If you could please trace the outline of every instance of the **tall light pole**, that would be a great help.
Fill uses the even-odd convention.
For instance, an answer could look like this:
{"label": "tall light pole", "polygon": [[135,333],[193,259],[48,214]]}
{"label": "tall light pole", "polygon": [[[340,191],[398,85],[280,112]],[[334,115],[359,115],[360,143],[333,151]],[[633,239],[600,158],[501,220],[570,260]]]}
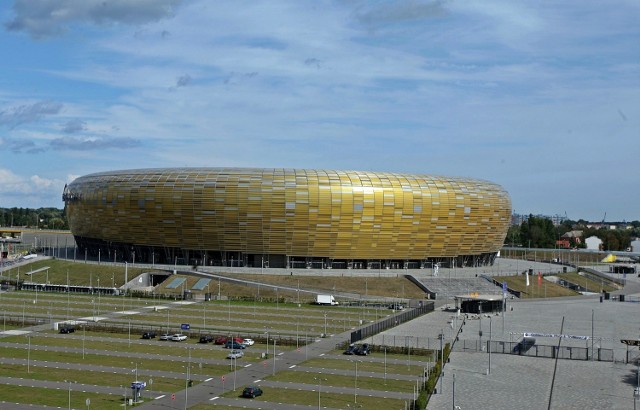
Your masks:
{"label": "tall light pole", "polygon": [[358,360],[354,360],[355,366],[355,375],[354,394],[354,403],[357,403],[357,388],[358,370]]}
{"label": "tall light pole", "polygon": [[207,331],[206,330],[206,302],[203,301],[203,330]]}
{"label": "tall light pole", "polygon": [[442,386],[443,380],[442,382],[443,377],[442,376],[444,363],[443,362],[443,357],[444,353],[443,346],[444,333],[443,329],[441,329],[441,333],[439,334],[440,344],[441,363],[440,374],[440,394],[442,394]]}
{"label": "tall light pole", "polygon": [[452,396],[452,410],[456,410],[455,399],[455,372],[453,375]]}
{"label": "tall light pole", "polygon": [[275,377],[276,361],[276,340],[274,336],[273,341],[273,373],[272,373]]}
{"label": "tall light pole", "polygon": [[322,409],[321,408],[321,384],[322,380],[326,380],[327,379],[317,378],[313,378],[318,381],[318,410]]}
{"label": "tall light pole", "polygon": [[387,349],[385,344],[384,349],[384,383],[386,386],[387,370]]}
{"label": "tall light pole", "polygon": [[30,345],[31,347],[30,340],[30,336],[28,336],[28,373],[30,373]]}
{"label": "tall light pole", "polygon": [[71,410],[71,385],[72,381],[69,380],[65,380],[63,381],[68,383],[68,409]]}
{"label": "tall light pole", "polygon": [[490,374],[491,368],[491,352],[492,332],[492,316],[489,316],[490,322],[489,338],[488,353],[488,373],[486,374]]}
{"label": "tall light pole", "polygon": [[326,338],[327,334],[327,315],[325,312],[324,317],[324,335]]}
{"label": "tall light pole", "polygon": [[188,397],[188,390],[190,378],[191,357],[191,350],[189,347],[188,352],[189,354],[188,359],[188,363],[186,371],[185,390],[185,397],[184,408],[185,410],[187,409]]}
{"label": "tall light pole", "polygon": [[98,287],[97,285],[98,293],[98,297],[97,312],[98,317],[100,314],[100,292],[101,294],[100,287],[100,279],[98,276],[97,281]]}

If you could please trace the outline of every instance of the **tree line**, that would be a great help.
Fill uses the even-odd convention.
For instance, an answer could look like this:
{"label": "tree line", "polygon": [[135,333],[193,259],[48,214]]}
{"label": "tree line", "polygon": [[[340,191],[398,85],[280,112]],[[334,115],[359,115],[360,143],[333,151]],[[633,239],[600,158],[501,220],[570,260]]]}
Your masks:
{"label": "tree line", "polygon": [[564,234],[570,231],[582,231],[582,235],[578,238],[568,238],[571,248],[586,248],[585,239],[592,236],[598,237],[602,242],[603,250],[618,251],[626,251],[630,246],[631,241],[640,236],[640,221],[635,221],[628,223],[629,229],[616,229],[588,227],[588,222],[583,220],[574,221],[566,220],[557,226],[552,223],[551,219],[529,215],[528,220],[523,222],[519,225],[512,225],[509,229],[505,242],[505,246],[516,246],[536,248],[554,248],[558,246],[557,241],[561,239]]}
{"label": "tree line", "polygon": [[34,229],[52,229],[67,230],[69,229],[65,211],[63,209],[51,208],[40,208],[36,209],[26,208],[0,208],[0,226],[7,227],[22,227]]}

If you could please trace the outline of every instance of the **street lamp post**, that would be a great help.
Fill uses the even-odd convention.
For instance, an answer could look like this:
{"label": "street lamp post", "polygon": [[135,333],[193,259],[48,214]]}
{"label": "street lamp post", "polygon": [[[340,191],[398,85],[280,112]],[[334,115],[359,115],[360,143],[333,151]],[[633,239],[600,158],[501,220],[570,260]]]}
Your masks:
{"label": "street lamp post", "polygon": [[321,384],[322,380],[327,380],[318,377],[313,379],[318,381],[318,410],[322,409],[321,408]]}
{"label": "street lamp post", "polygon": [[327,334],[327,315],[325,312],[324,317],[324,335],[326,338]]}
{"label": "street lamp post", "polygon": [[28,336],[28,373],[30,373],[30,347],[31,345],[30,340],[30,336]]}
{"label": "street lamp post", "polygon": [[71,410],[71,385],[72,381],[70,380],[65,380],[63,381],[68,383],[68,409]]}
{"label": "street lamp post", "polygon": [[444,353],[443,346],[444,332],[442,328],[440,335],[439,333],[440,345],[441,364],[440,371],[440,394],[442,394],[443,372],[443,365],[444,367],[443,358]]}
{"label": "street lamp post", "polygon": [[488,374],[490,374],[491,368],[491,352],[492,332],[492,318],[493,317],[489,316],[490,322],[489,336],[488,355]]}
{"label": "street lamp post", "polygon": [[191,361],[191,350],[189,347],[188,351],[189,355],[188,356],[188,362],[186,370],[185,390],[185,394],[184,409],[186,410],[188,406],[188,389],[190,382],[189,384],[191,377],[190,373]]}
{"label": "street lamp post", "polygon": [[453,374],[453,378],[452,393],[452,410],[454,410],[456,409],[455,400],[455,374]]}
{"label": "street lamp post", "polygon": [[358,360],[354,360],[355,366],[355,375],[354,394],[354,403],[358,404],[357,403],[357,389],[358,371]]}

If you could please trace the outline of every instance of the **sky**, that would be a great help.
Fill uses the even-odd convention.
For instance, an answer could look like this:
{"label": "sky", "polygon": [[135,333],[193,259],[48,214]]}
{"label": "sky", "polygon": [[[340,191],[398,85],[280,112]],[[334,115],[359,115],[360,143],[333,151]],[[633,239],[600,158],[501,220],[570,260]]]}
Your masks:
{"label": "sky", "polygon": [[18,0],[0,2],[0,207],[64,207],[61,196],[65,184],[82,175],[112,170],[166,167],[247,167],[352,170],[472,177],[497,183],[510,193],[514,213],[568,216],[572,220],[640,221],[640,2],[636,0],[583,1],[497,0],[316,1],[102,0]]}

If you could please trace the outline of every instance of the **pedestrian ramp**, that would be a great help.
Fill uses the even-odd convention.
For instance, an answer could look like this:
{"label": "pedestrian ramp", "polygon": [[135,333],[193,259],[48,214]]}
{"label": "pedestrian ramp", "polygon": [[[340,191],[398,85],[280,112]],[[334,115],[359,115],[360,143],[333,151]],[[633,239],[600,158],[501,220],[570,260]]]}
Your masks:
{"label": "pedestrian ramp", "polygon": [[474,293],[485,294],[498,294],[502,292],[502,288],[482,278],[450,278],[432,277],[418,279],[423,286],[428,289],[428,293],[436,294],[438,299],[445,297],[452,297],[455,295],[466,295]]}
{"label": "pedestrian ramp", "polygon": [[186,278],[182,277],[177,277],[179,278],[175,278],[165,287],[168,289],[175,289],[181,286],[186,280]]}
{"label": "pedestrian ramp", "polygon": [[210,278],[201,278],[190,288],[193,290],[197,290],[199,291],[204,290],[205,287],[207,287],[211,280]]}

